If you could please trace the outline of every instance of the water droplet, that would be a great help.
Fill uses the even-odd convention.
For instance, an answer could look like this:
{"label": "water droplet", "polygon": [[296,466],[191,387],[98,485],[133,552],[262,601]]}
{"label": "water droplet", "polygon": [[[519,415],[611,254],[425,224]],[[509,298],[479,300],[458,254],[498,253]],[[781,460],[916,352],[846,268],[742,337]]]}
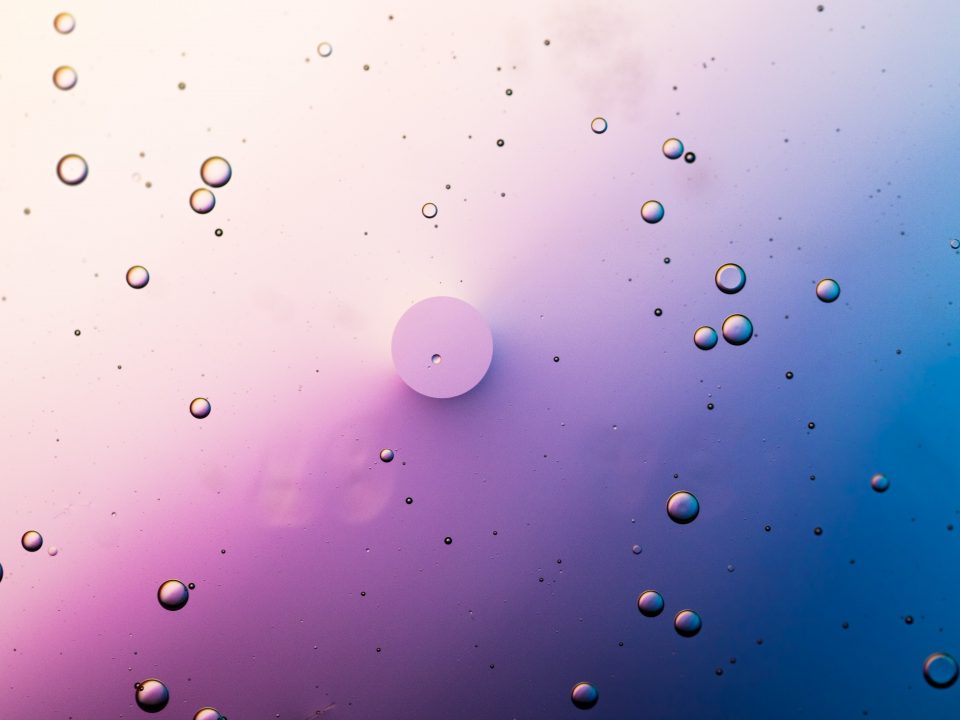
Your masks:
{"label": "water droplet", "polygon": [[696,161],[696,157],[695,153],[691,152],[687,152],[684,156],[685,163],[691,164]]}
{"label": "water droplet", "polygon": [[395,455],[393,449],[385,448],[380,451],[379,456],[381,461],[385,463],[389,463],[394,459]]}
{"label": "water droplet", "polygon": [[883,493],[889,489],[890,483],[889,479],[884,474],[877,473],[872,476],[870,481],[872,489],[879,493]]}
{"label": "water droplet", "polygon": [[595,117],[591,122],[591,128],[594,133],[598,134],[602,134],[607,130],[608,126],[607,121],[602,117]]}
{"label": "water droplet", "polygon": [[187,604],[189,597],[189,592],[187,586],[179,580],[172,579],[164,582],[160,585],[157,594],[158,601],[163,608],[170,611],[176,611],[181,609]]}
{"label": "water droplet", "polygon": [[76,23],[74,16],[71,13],[63,12],[56,15],[53,23],[56,31],[62,34],[69,34],[75,29]]}
{"label": "water droplet", "polygon": [[137,289],[141,289],[147,285],[150,279],[149,272],[142,266],[136,265],[129,268],[126,274],[126,281],[131,288]]}
{"label": "water droplet", "polygon": [[923,667],[923,673],[926,680],[932,687],[939,688],[947,688],[954,684],[958,676],[958,665],[955,659],[949,654],[937,652],[930,655],[926,658]]}
{"label": "water droplet", "polygon": [[192,416],[198,419],[205,419],[210,413],[212,408],[210,403],[206,398],[198,397],[191,401],[189,408]]}
{"label": "water droplet", "polygon": [[718,268],[715,275],[715,282],[718,289],[727,294],[734,294],[743,289],[746,281],[746,275],[741,266],[733,263],[727,263]]}
{"label": "water droplet", "polygon": [[571,700],[577,708],[585,710],[593,708],[597,703],[599,696],[598,692],[595,686],[588,682],[579,682],[571,689]]}
{"label": "water droplet", "polygon": [[640,545],[636,544],[632,546],[632,550],[633,554],[638,555],[642,553],[642,549]]}
{"label": "water droplet", "polygon": [[687,491],[676,491],[668,498],[667,505],[667,512],[670,519],[679,524],[687,524],[695,520],[699,513],[700,509],[699,502],[695,495]]}
{"label": "water droplet", "polygon": [[155,713],[159,712],[165,708],[169,701],[169,692],[167,688],[161,681],[152,678],[143,681],[135,685],[136,693],[135,697],[137,705],[146,712],[151,713]]}
{"label": "water droplet", "polygon": [[672,160],[680,158],[684,151],[683,143],[678,138],[669,138],[662,144],[662,151],[665,157]]}
{"label": "water droplet", "polygon": [[951,239],[950,242],[950,247],[953,249],[960,249],[960,240],[956,239]]}
{"label": "water droplet", "polygon": [[226,720],[217,710],[211,707],[205,707],[198,710],[193,716],[193,720]]}
{"label": "water droplet", "polygon": [[203,182],[210,187],[219,188],[227,184],[232,177],[232,169],[228,161],[222,157],[218,156],[213,156],[208,158],[202,163],[200,172]]}
{"label": "water droplet", "polygon": [[753,335],[753,326],[751,321],[746,316],[739,314],[734,314],[726,318],[722,325],[722,333],[725,340],[730,344],[735,346],[739,346],[748,342]]}
{"label": "water droplet", "polygon": [[652,590],[647,590],[638,595],[637,605],[639,612],[646,617],[655,617],[661,614],[664,608],[664,601],[662,596],[659,592]]}
{"label": "water droplet", "polygon": [[706,326],[701,326],[694,332],[694,342],[697,347],[702,350],[709,350],[715,347],[718,342],[718,334],[712,327]]}
{"label": "water droplet", "polygon": [[325,41],[320,43],[317,47],[317,51],[320,57],[329,57],[332,53],[333,49],[330,43]]}
{"label": "water droplet", "polygon": [[59,552],[59,551],[58,547],[54,546],[50,546],[48,549],[48,555],[52,557],[57,556]]}
{"label": "water droplet", "polygon": [[205,188],[198,188],[192,192],[189,202],[192,209],[199,214],[204,214],[208,213],[214,208],[216,201],[214,194],[209,190]]}
{"label": "water droplet", "polygon": [[644,202],[641,208],[641,217],[648,223],[655,224],[661,221],[664,215],[664,210],[663,206],[659,201],[653,200],[649,200]]}
{"label": "water droplet", "polygon": [[702,620],[698,613],[691,610],[687,609],[679,611],[674,619],[674,627],[677,633],[684,637],[693,637],[699,633],[702,627]]}
{"label": "water droplet", "polygon": [[53,72],[53,82],[58,89],[65,90],[71,90],[77,83],[78,77],[75,69],[69,66],[60,66]]}
{"label": "water droplet", "polygon": [[42,547],[43,539],[40,533],[34,530],[26,531],[22,536],[21,541],[23,548],[29,552],[36,552]]}
{"label": "water droplet", "polygon": [[826,303],[832,303],[840,296],[840,288],[838,283],[834,279],[828,278],[818,281],[816,288],[816,294],[819,299]]}
{"label": "water droplet", "polygon": [[444,544],[449,545],[453,543],[452,537],[448,536],[444,538]]}
{"label": "water droplet", "polygon": [[88,172],[88,167],[84,158],[76,154],[67,154],[60,159],[57,165],[57,175],[64,184],[72,186],[78,185],[86,179]]}
{"label": "water droplet", "polygon": [[424,217],[428,219],[435,218],[438,212],[438,208],[435,204],[431,202],[427,202],[422,206],[421,211]]}

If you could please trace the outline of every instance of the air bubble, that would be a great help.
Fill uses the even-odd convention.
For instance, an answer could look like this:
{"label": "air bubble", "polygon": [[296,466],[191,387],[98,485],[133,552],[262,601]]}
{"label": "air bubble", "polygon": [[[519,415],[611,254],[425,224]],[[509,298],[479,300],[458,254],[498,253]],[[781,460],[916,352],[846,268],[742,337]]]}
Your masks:
{"label": "air bubble", "polygon": [[208,213],[214,208],[216,201],[214,194],[209,190],[205,188],[198,188],[191,194],[189,202],[192,209],[199,214],[204,214]]}
{"label": "air bubble", "polygon": [[571,689],[571,700],[577,708],[585,710],[593,708],[597,704],[599,697],[598,691],[595,686],[588,682],[579,682]]}
{"label": "air bubble", "polygon": [[700,615],[692,610],[687,609],[679,611],[674,619],[674,627],[677,633],[683,637],[692,637],[698,634],[702,627],[702,621]]}
{"label": "air bubble", "polygon": [[176,611],[181,609],[187,604],[189,597],[189,592],[187,586],[179,580],[172,579],[164,582],[160,585],[157,594],[158,601],[163,608],[170,611]]}
{"label": "air bubble", "polygon": [[84,158],[76,154],[67,154],[60,159],[57,165],[57,174],[60,180],[65,184],[71,186],[79,185],[86,179],[88,172],[88,167]]}
{"label": "air bubble", "polygon": [[665,157],[672,160],[678,159],[682,156],[684,149],[683,143],[678,138],[669,138],[662,144],[662,151]]}
{"label": "air bubble", "polygon": [[436,217],[438,210],[437,206],[431,202],[427,202],[422,206],[421,211],[424,217],[428,219],[432,219]]}
{"label": "air bubble", "polygon": [[131,288],[138,289],[142,289],[149,283],[150,277],[149,273],[145,267],[138,265],[136,265],[129,268],[126,274],[126,281]]}
{"label": "air bubble", "polygon": [[217,710],[211,707],[205,707],[198,710],[193,716],[193,720],[227,720]]}
{"label": "air bubble", "polygon": [[636,544],[632,546],[632,550],[633,554],[638,555],[642,553],[642,549],[640,545]]}
{"label": "air bubble", "polygon": [[77,84],[78,78],[75,69],[69,66],[60,66],[53,72],[53,82],[58,89],[65,90],[70,90]]}
{"label": "air bubble", "polygon": [[956,682],[958,675],[958,665],[955,659],[951,655],[944,653],[939,652],[929,655],[926,659],[923,666],[923,673],[926,680],[931,686],[940,689],[949,687]]}
{"label": "air bubble", "polygon": [[59,551],[58,547],[54,546],[52,546],[48,548],[48,555],[52,557],[54,557],[58,555]]}
{"label": "air bubble", "polygon": [[395,455],[393,449],[385,448],[380,451],[379,456],[381,461],[385,463],[389,463],[394,459]]}
{"label": "air bubble", "polygon": [[663,206],[659,201],[653,200],[644,202],[641,208],[641,217],[648,223],[655,224],[661,221],[664,215],[664,210]]}
{"label": "air bubble", "polygon": [[232,169],[228,161],[222,157],[218,156],[211,156],[202,163],[200,172],[203,182],[210,187],[219,188],[227,184],[232,177]]}
{"label": "air bubble", "polygon": [[695,153],[691,152],[687,152],[684,156],[685,163],[691,164],[696,161],[696,157]]}
{"label": "air bubble", "polygon": [[670,519],[679,524],[688,524],[694,521],[698,516],[700,509],[699,502],[695,495],[687,491],[676,491],[668,499],[666,509]]}
{"label": "air bubble", "polygon": [[75,29],[76,23],[74,16],[71,13],[63,12],[56,15],[53,23],[56,31],[62,34],[69,34]]}
{"label": "air bubble", "polygon": [[816,288],[816,294],[819,299],[826,303],[832,303],[840,296],[840,288],[838,283],[834,279],[828,278],[818,281]]}
{"label": "air bubble", "polygon": [[447,545],[451,545],[453,541],[452,537],[448,536],[444,538],[443,542]]}
{"label": "air bubble", "polygon": [[638,596],[637,605],[639,612],[646,617],[655,617],[661,614],[664,608],[664,601],[662,596],[659,592],[652,590],[648,590],[643,592]]}
{"label": "air bubble", "polygon": [[725,340],[730,344],[735,346],[739,346],[748,342],[753,335],[753,326],[751,321],[746,316],[739,314],[734,314],[726,318],[722,325],[722,333]]}
{"label": "air bubble", "polygon": [[733,263],[726,263],[718,268],[715,274],[715,282],[718,289],[727,294],[736,294],[745,287],[746,275],[742,267]]}
{"label": "air bubble", "polygon": [[191,401],[189,408],[192,416],[198,419],[204,419],[209,415],[212,409],[210,402],[206,398],[198,397]]}
{"label": "air bubble", "polygon": [[23,534],[21,540],[22,547],[29,552],[36,552],[42,547],[43,539],[40,533],[34,530],[30,530]]}
{"label": "air bubble", "polygon": [[951,239],[949,244],[952,249],[960,249],[960,240],[956,239]]}
{"label": "air bubble", "polygon": [[889,489],[890,483],[889,479],[884,474],[876,473],[871,478],[870,483],[873,490],[879,493],[885,492]]}
{"label": "air bubble", "polygon": [[598,134],[602,134],[607,131],[608,126],[607,121],[602,117],[595,117],[591,122],[591,128],[594,133]]}
{"label": "air bubble", "polygon": [[709,350],[715,347],[718,342],[718,334],[712,327],[706,326],[701,326],[694,332],[694,342],[697,347],[702,350]]}
{"label": "air bubble", "polygon": [[143,681],[135,685],[136,694],[135,697],[137,705],[146,712],[151,713],[155,713],[159,712],[165,708],[169,701],[169,692],[166,686],[161,681],[152,678]]}
{"label": "air bubble", "polygon": [[325,58],[331,55],[333,50],[332,45],[328,42],[325,41],[318,44],[317,49],[319,56]]}

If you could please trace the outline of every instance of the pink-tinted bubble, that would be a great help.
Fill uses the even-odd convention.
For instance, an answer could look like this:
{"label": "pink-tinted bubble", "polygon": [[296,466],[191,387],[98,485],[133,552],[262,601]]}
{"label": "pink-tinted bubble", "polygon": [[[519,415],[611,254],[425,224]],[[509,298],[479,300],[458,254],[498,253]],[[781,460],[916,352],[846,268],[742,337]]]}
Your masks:
{"label": "pink-tinted bubble", "polygon": [[75,69],[69,66],[60,66],[53,72],[53,82],[58,89],[65,90],[71,90],[77,83],[78,77]]}
{"label": "pink-tinted bubble", "polygon": [[667,512],[670,519],[679,524],[688,524],[697,518],[700,510],[699,502],[695,495],[687,491],[679,491],[674,493],[668,498],[667,507]]}
{"label": "pink-tinted bubble", "polygon": [[682,610],[675,616],[674,623],[674,627],[676,632],[683,637],[692,637],[698,634],[702,628],[702,620],[698,613],[692,610]]}
{"label": "pink-tinted bubble", "polygon": [[818,281],[816,288],[816,295],[822,302],[831,303],[835,301],[840,296],[840,287],[837,281],[831,278],[826,278]]}
{"label": "pink-tinted bubble", "polygon": [[200,709],[193,715],[193,720],[227,720],[215,709],[209,706]]}
{"label": "pink-tinted bubble", "polygon": [[189,591],[186,585],[179,580],[171,579],[162,583],[158,589],[157,596],[160,605],[165,609],[171,611],[176,611],[183,608],[187,603],[189,599]]}
{"label": "pink-tinted bubble", "polygon": [[638,596],[637,605],[639,612],[646,617],[656,617],[662,613],[665,604],[662,596],[659,592],[652,590],[648,590],[643,592]]}
{"label": "pink-tinted bubble", "polygon": [[591,130],[596,134],[601,134],[605,133],[608,128],[608,124],[604,117],[595,117],[591,122]]}
{"label": "pink-tinted bubble", "polygon": [[135,684],[135,689],[136,693],[135,698],[138,707],[148,713],[155,713],[159,712],[165,708],[169,701],[169,692],[166,686],[159,680],[152,678]]}
{"label": "pink-tinted bubble", "polygon": [[67,12],[61,12],[55,16],[53,23],[56,31],[62,34],[69,34],[75,29],[76,23],[74,16]]}
{"label": "pink-tinted bubble", "polygon": [[695,331],[694,338],[694,342],[697,347],[702,350],[710,350],[716,346],[719,338],[716,330],[708,326],[701,326]]}
{"label": "pink-tinted bubble", "polygon": [[34,530],[29,530],[22,535],[21,542],[23,548],[29,552],[36,552],[43,546],[43,539],[40,533]]}
{"label": "pink-tinted bubble", "polygon": [[208,213],[214,208],[216,201],[214,194],[209,190],[205,188],[198,188],[190,195],[190,206],[197,214],[204,214]]}
{"label": "pink-tinted bubble", "polygon": [[210,403],[206,398],[198,397],[191,401],[190,406],[190,412],[193,417],[199,419],[203,419],[210,415],[212,408]]}
{"label": "pink-tinted bubble", "polygon": [[423,205],[421,209],[422,214],[425,218],[430,219],[435,218],[438,212],[437,206],[433,202],[428,202]]}
{"label": "pink-tinted bubble", "polygon": [[662,144],[662,151],[665,157],[669,159],[677,159],[682,156],[684,149],[683,143],[678,138],[669,138]]}
{"label": "pink-tinted bubble", "polygon": [[230,180],[232,176],[232,169],[228,161],[222,157],[218,156],[212,156],[205,160],[201,167],[201,177],[204,183],[211,187],[218,188],[227,184]]}

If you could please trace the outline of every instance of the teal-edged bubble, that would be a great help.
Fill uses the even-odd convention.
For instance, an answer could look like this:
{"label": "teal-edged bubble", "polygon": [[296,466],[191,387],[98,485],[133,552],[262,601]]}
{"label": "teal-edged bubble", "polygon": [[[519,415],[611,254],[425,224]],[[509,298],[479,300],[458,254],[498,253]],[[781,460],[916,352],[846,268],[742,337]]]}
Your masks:
{"label": "teal-edged bubble", "polygon": [[571,700],[575,707],[584,710],[593,708],[598,703],[599,695],[597,688],[592,683],[586,682],[579,682],[572,687],[571,692]]}
{"label": "teal-edged bubble", "polygon": [[674,627],[677,633],[683,637],[692,637],[698,634],[702,628],[702,619],[698,613],[689,609],[679,611],[674,619]]}
{"label": "teal-edged bubble", "polygon": [[840,287],[836,280],[830,278],[826,278],[819,281],[816,286],[816,295],[822,302],[831,303],[838,299],[840,292]]}
{"label": "teal-edged bubble", "polygon": [[697,347],[702,350],[709,350],[715,347],[718,342],[718,335],[715,329],[709,326],[701,326],[694,332],[694,342]]}
{"label": "teal-edged bubble", "polygon": [[594,118],[591,122],[591,130],[596,134],[603,134],[608,128],[608,124],[605,118],[599,116]]}
{"label": "teal-edged bubble", "polygon": [[150,678],[135,684],[135,699],[139,708],[149,713],[157,713],[164,709],[167,705],[169,701],[169,692],[164,683],[159,680],[154,678]]}
{"label": "teal-edged bubble", "polygon": [[193,716],[193,720],[227,720],[217,710],[208,706],[199,709]]}
{"label": "teal-edged bubble", "polygon": [[385,463],[391,463],[395,457],[395,452],[391,449],[385,448],[380,451],[379,456],[380,460]]}
{"label": "teal-edged bubble", "polygon": [[21,544],[24,549],[29,552],[36,552],[43,546],[43,539],[41,534],[35,530],[29,530],[22,535]]}
{"label": "teal-edged bubble", "polygon": [[669,138],[662,144],[662,151],[665,157],[672,160],[678,159],[683,155],[684,149],[683,142],[676,138]]}
{"label": "teal-edged bubble", "polygon": [[664,207],[658,200],[649,200],[644,202],[641,208],[641,215],[644,221],[650,224],[655,224],[660,222],[664,216]]}
{"label": "teal-edged bubble", "polygon": [[688,524],[694,521],[698,516],[700,509],[699,502],[695,495],[686,490],[675,492],[669,496],[666,506],[667,513],[671,520],[679,524]]}
{"label": "teal-edged bubble", "polygon": [[210,414],[212,407],[207,398],[199,397],[192,400],[189,407],[191,415],[195,418],[202,419],[206,418]]}
{"label": "teal-edged bubble", "polygon": [[735,314],[727,317],[722,324],[722,333],[725,340],[730,344],[736,346],[744,345],[752,338],[754,330],[752,322],[745,316],[741,314]]}
{"label": "teal-edged bubble", "polygon": [[742,267],[734,263],[727,263],[720,266],[715,273],[715,281],[717,288],[726,294],[736,294],[745,287],[746,275]]}
{"label": "teal-edged bubble", "polygon": [[639,611],[643,616],[652,618],[661,614],[664,608],[664,601],[662,596],[659,592],[652,590],[646,590],[639,595],[637,601],[637,606]]}
{"label": "teal-edged bubble", "polygon": [[890,486],[890,481],[886,476],[880,473],[876,473],[871,478],[870,483],[873,490],[879,493],[886,492]]}
{"label": "teal-edged bubble", "polygon": [[923,667],[924,677],[928,684],[935,688],[941,689],[950,687],[955,683],[960,673],[957,662],[951,655],[941,652],[937,652],[928,656],[924,662]]}
{"label": "teal-edged bubble", "polygon": [[176,611],[182,609],[187,603],[189,599],[189,591],[186,585],[179,580],[171,579],[162,583],[158,589],[157,596],[159,604],[165,609],[169,611]]}

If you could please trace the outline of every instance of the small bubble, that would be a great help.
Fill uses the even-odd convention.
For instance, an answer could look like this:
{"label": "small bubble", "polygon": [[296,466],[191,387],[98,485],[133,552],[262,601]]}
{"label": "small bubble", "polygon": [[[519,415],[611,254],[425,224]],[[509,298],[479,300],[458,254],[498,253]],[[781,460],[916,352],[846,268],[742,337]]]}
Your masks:
{"label": "small bubble", "polygon": [[914,619],[911,615],[907,615],[904,619],[905,624],[909,625],[913,625]]}
{"label": "small bubble", "polygon": [[559,363],[560,362],[560,358],[559,356],[555,356],[554,355],[553,360],[555,363]]}
{"label": "small bubble", "polygon": [[602,134],[607,131],[608,126],[607,121],[602,117],[597,116],[591,122],[591,127],[592,131],[596,134]]}
{"label": "small bubble", "polygon": [[81,333],[80,329],[75,329],[74,331],[74,335],[76,336],[80,336],[81,334]]}
{"label": "small bubble", "polygon": [[496,145],[499,147],[503,147],[505,143],[503,139],[499,139],[496,141]]}
{"label": "small bubble", "polygon": [[668,516],[676,523],[681,524],[688,524],[694,521],[698,516],[700,509],[699,502],[695,495],[687,491],[676,491],[668,499],[666,507]]}
{"label": "small bubble", "polygon": [[662,316],[663,312],[661,308],[655,308],[654,313],[655,316],[658,317]]}
{"label": "small bubble", "polygon": [[511,88],[510,90],[509,88],[505,91],[507,96],[512,96],[513,92]]}
{"label": "small bubble", "polygon": [[545,46],[549,46],[551,43],[550,39],[545,39],[543,42]]}
{"label": "small bubble", "polygon": [[642,549],[640,545],[636,544],[632,546],[632,550],[633,554],[638,555],[642,553]]}
{"label": "small bubble", "polygon": [[453,543],[452,537],[448,536],[443,539],[444,544],[449,545]]}
{"label": "small bubble", "polygon": [[958,665],[955,659],[949,654],[938,652],[927,656],[923,666],[923,673],[926,680],[932,687],[940,689],[952,686],[958,678]]}
{"label": "small bubble", "polygon": [[662,596],[659,592],[652,590],[647,590],[638,595],[637,605],[639,612],[646,617],[655,617],[661,614],[664,608],[664,601]]}
{"label": "small bubble", "polygon": [[60,180],[65,184],[71,186],[79,185],[86,179],[88,172],[88,167],[84,158],[76,154],[67,154],[58,161],[57,168],[57,174]]}
{"label": "small bubble", "polygon": [[599,697],[598,691],[595,686],[588,682],[579,682],[572,687],[571,692],[571,700],[576,707],[583,710],[591,709],[597,704]]}
{"label": "small bubble", "polygon": [[696,157],[695,153],[691,152],[687,152],[684,156],[685,163],[691,164],[696,161]]}
{"label": "small bubble", "polygon": [[188,583],[188,589],[191,590],[195,589],[196,586],[195,583],[191,582],[192,583]]}
{"label": "small bubble", "polygon": [[730,344],[736,346],[744,345],[752,338],[754,329],[751,321],[746,316],[739,314],[734,314],[726,318],[722,325],[722,333],[725,340]]}
{"label": "small bubble", "polygon": [[706,406],[708,410],[713,410],[715,406],[714,403],[710,402]]}
{"label": "small bubble", "polygon": [[795,374],[791,371],[787,371],[785,374],[786,379],[791,380],[789,379],[793,379],[794,375]]}
{"label": "small bubble", "polygon": [[395,455],[393,449],[385,448],[380,451],[379,456],[381,461],[385,463],[389,463],[394,459]]}
{"label": "small bubble", "polygon": [[48,553],[51,557],[56,556],[58,555],[59,551],[58,547],[54,546],[52,546],[48,548]]}
{"label": "small bubble", "polygon": [[431,357],[431,363],[434,365],[439,365],[442,361],[442,356],[439,354],[433,354]]}
{"label": "small bubble", "polygon": [[849,623],[845,621],[841,624],[842,629],[847,630],[845,629],[849,629]]}
{"label": "small bubble", "polygon": [[765,532],[769,532],[772,530],[772,526],[768,524],[764,526],[764,530]]}
{"label": "small bubble", "polygon": [[169,611],[176,611],[182,609],[187,603],[189,598],[189,594],[187,586],[179,580],[172,579],[164,582],[160,585],[157,594],[159,604],[165,609]]}
{"label": "small bubble", "polygon": [[332,45],[328,42],[325,41],[318,44],[317,49],[319,56],[325,58],[331,55],[333,50]]}
{"label": "small bubble", "polygon": [[727,570],[729,573],[733,573],[735,570],[735,566],[732,564],[728,564],[727,566]]}
{"label": "small bubble", "polygon": [[706,326],[701,326],[694,332],[694,342],[697,347],[702,350],[709,350],[715,347],[718,342],[718,334],[712,327]]}
{"label": "small bubble", "polygon": [[[226,552],[227,552],[225,548],[222,548],[220,551],[221,554],[226,554]],[[369,549],[368,550],[369,552]]]}
{"label": "small bubble", "polygon": [[811,422],[808,422],[807,427],[811,430],[815,429],[815,424],[812,420]]}
{"label": "small bubble", "polygon": [[137,705],[143,710],[149,713],[155,713],[159,712],[165,708],[169,701],[169,692],[167,688],[161,681],[152,678],[143,681],[135,685],[136,693],[135,697]]}
{"label": "small bubble", "polygon": [[209,190],[205,188],[198,188],[192,192],[189,201],[191,207],[197,214],[204,214],[208,213],[214,208],[216,201],[214,194]]}
{"label": "small bubble", "polygon": [[663,219],[664,213],[663,205],[659,201],[653,200],[649,200],[644,202],[641,208],[641,215],[644,221],[650,224],[654,224],[658,223]]}
{"label": "small bubble", "polygon": [[889,479],[883,474],[877,473],[872,476],[870,482],[872,489],[878,493],[886,492],[889,489],[890,483]]}
{"label": "small bubble", "polygon": [[662,146],[662,151],[665,157],[672,160],[680,158],[684,151],[683,143],[678,138],[670,138],[665,140]]}
{"label": "small bubble", "polygon": [[186,86],[187,85],[183,82],[179,82],[178,85],[178,89],[182,91],[183,90],[185,90]]}
{"label": "small bubble", "polygon": [[702,627],[702,620],[698,613],[692,610],[687,609],[679,611],[674,619],[674,627],[677,633],[683,637],[692,637],[698,634]]}
{"label": "small bubble", "polygon": [[953,249],[960,249],[960,240],[956,239],[951,239],[950,242],[950,247]]}
{"label": "small bubble", "polygon": [[210,413],[212,408],[210,403],[206,398],[198,397],[191,401],[189,408],[192,416],[198,419],[205,419]]}
{"label": "small bubble", "polygon": [[715,675],[720,676],[724,675],[724,671],[722,667],[716,667],[714,673],[715,671]]}
{"label": "small bubble", "polygon": [[817,537],[818,536],[822,535],[823,531],[821,527],[820,528],[819,526],[814,528],[814,533]]}
{"label": "small bubble", "polygon": [[129,268],[126,274],[126,279],[127,283],[131,288],[138,289],[144,288],[148,283],[150,279],[149,273],[145,267],[138,265],[136,265]]}
{"label": "small bubble", "polygon": [[223,231],[221,228],[217,228],[216,230],[215,228],[215,236],[220,237],[223,235]]}
{"label": "small bubble", "polygon": [[824,6],[822,5],[816,5],[818,6],[816,8],[818,12],[823,12],[824,10]]}
{"label": "small bubble", "polygon": [[226,720],[217,710],[211,707],[205,707],[198,710],[193,716],[193,720]]}
{"label": "small bubble", "polygon": [[219,188],[227,184],[232,177],[232,168],[228,161],[222,157],[218,156],[213,156],[208,158],[202,163],[200,172],[203,182],[210,187]]}
{"label": "small bubble", "polygon": [[69,66],[60,66],[53,72],[53,82],[58,89],[65,90],[70,90],[77,84],[78,78],[75,69]]}
{"label": "small bubble", "polygon": [[62,34],[69,34],[75,29],[76,23],[74,16],[71,13],[63,12],[56,15],[53,22],[56,31]]}
{"label": "small bubble", "polygon": [[840,296],[840,288],[838,282],[830,278],[826,278],[819,281],[816,286],[816,295],[822,302],[831,303],[835,301]]}
{"label": "small bubble", "polygon": [[746,275],[742,267],[733,263],[727,263],[719,267],[715,274],[715,283],[718,289],[727,294],[736,294],[745,287]]}
{"label": "small bubble", "polygon": [[669,257],[664,257],[663,261],[665,265],[666,264],[670,264],[671,260]]}
{"label": "small bubble", "polygon": [[43,539],[40,533],[34,530],[29,530],[22,535],[21,542],[23,548],[29,552],[36,552],[42,547]]}
{"label": "small bubble", "polygon": [[435,204],[431,202],[427,202],[422,206],[421,211],[424,217],[428,219],[435,218],[438,212],[438,208]]}
{"label": "small bubble", "polygon": [[413,498],[408,496],[408,497],[405,498],[405,503],[409,505],[413,503]]}
{"label": "small bubble", "polygon": [[363,70],[365,71],[369,71],[370,69],[370,68],[369,64],[364,64],[363,66]]}

